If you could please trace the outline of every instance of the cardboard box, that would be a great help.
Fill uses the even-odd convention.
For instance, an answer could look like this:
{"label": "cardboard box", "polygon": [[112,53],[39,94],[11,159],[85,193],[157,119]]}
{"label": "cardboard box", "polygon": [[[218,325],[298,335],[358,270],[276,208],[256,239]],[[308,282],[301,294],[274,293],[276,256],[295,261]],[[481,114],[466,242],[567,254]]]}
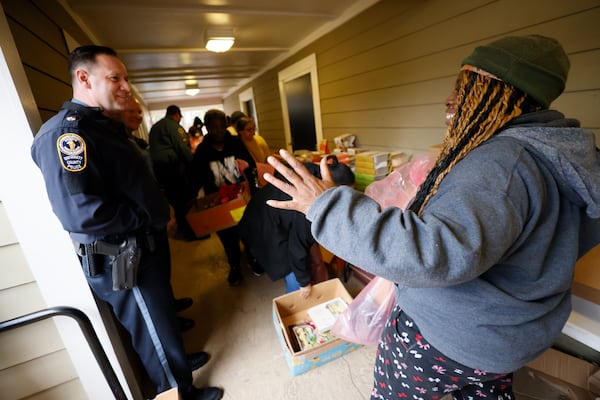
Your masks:
{"label": "cardboard box", "polygon": [[589,400],[593,400],[594,396],[588,391],[551,376],[527,367],[515,371],[513,378],[513,390],[518,400]]}
{"label": "cardboard box", "polygon": [[234,199],[222,204],[214,205],[219,202],[219,193],[214,193],[198,199],[187,214],[186,218],[195,233],[198,237],[237,225],[243,214],[246,205],[250,198],[250,192],[247,185],[240,185],[241,193]]}
{"label": "cardboard box", "polygon": [[179,393],[177,388],[173,388],[159,394],[155,397],[155,400],[181,400],[181,397]]}
{"label": "cardboard box", "polygon": [[599,396],[600,396],[600,370],[599,370],[589,377],[588,382],[589,390],[593,393]]}
{"label": "cardboard box", "polygon": [[592,249],[583,257],[577,262],[575,272],[573,286],[573,293],[578,296],[588,300],[597,304],[600,304],[600,244]]}
{"label": "cardboard box", "polygon": [[539,357],[527,365],[531,368],[561,380],[570,384],[586,390],[590,390],[589,383],[589,379],[594,373],[600,369],[599,367],[583,360],[551,348],[546,351]]}
{"label": "cardboard box", "polygon": [[294,325],[305,323],[310,320],[307,313],[308,309],[332,299],[340,297],[349,304],[353,300],[340,280],[336,278],[314,285],[310,297],[306,299],[300,298],[299,290],[273,299],[273,321],[279,341],[283,349],[284,355],[292,376],[296,376],[336,359],[347,353],[355,350],[363,346],[336,338],[320,345],[301,351],[295,350],[289,328]]}

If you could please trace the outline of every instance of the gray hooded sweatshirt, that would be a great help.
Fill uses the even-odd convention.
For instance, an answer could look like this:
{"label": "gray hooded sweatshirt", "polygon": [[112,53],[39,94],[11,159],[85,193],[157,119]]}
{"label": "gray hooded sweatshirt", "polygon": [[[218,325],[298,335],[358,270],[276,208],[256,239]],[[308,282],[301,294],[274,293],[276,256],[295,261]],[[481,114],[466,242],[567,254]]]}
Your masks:
{"label": "gray hooded sweatshirt", "polygon": [[547,110],[517,117],[503,130],[472,151],[449,172],[418,218],[415,213],[392,207],[382,210],[376,202],[360,193],[344,187],[330,188],[316,200],[307,212],[315,239],[339,257],[367,271],[397,283],[396,301],[414,321],[429,342],[448,357],[471,368],[498,373],[512,372],[536,358],[555,341],[571,312],[570,291],[576,260],[600,241],[600,158],[592,132],[581,129],[577,120],[566,119],[557,111]]}

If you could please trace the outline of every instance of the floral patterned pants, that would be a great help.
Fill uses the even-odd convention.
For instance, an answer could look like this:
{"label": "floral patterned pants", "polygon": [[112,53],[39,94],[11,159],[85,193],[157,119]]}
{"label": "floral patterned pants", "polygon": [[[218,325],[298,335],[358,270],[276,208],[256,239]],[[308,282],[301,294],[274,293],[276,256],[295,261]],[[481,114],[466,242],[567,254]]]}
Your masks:
{"label": "floral patterned pants", "polygon": [[424,339],[413,320],[396,306],[391,314],[392,318],[386,323],[377,351],[374,375],[374,387],[371,394],[371,400],[409,399],[414,400],[441,400],[446,394],[451,393],[454,400],[511,400],[515,399],[512,390],[512,374],[496,374],[472,369],[447,358],[433,347]]}

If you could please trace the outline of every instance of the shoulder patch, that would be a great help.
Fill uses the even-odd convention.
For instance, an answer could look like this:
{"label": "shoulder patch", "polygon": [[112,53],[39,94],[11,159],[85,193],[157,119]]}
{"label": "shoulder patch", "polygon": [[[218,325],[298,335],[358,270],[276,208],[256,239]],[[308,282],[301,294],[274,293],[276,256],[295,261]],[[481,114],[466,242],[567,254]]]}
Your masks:
{"label": "shoulder patch", "polygon": [[86,150],[86,144],[83,138],[77,134],[73,133],[64,133],[58,137],[56,144],[61,163],[65,170],[71,172],[79,172],[86,168],[87,163]]}

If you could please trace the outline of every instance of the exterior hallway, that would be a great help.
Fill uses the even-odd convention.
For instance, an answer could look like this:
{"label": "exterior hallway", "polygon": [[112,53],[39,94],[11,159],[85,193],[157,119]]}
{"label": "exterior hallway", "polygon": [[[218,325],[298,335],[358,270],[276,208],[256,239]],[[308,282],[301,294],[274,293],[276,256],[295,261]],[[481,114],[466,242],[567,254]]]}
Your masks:
{"label": "exterior hallway", "polygon": [[[285,294],[284,280],[273,282],[266,274],[256,278],[248,267],[243,268],[244,281],[237,287],[229,287],[227,282],[228,266],[224,251],[216,233],[208,240],[189,242],[170,240],[173,269],[172,282],[176,297],[192,297],[195,304],[178,315],[196,320],[196,326],[183,334],[187,352],[206,351],[212,356],[207,365],[194,372],[194,384],[199,387],[210,385],[224,387],[224,400],[296,400],[315,399],[338,400],[369,400],[372,384],[376,347],[364,347],[301,375],[293,377],[290,372],[275,330],[272,318],[272,299]],[[514,389],[516,400],[557,400],[567,398],[581,400],[593,400],[593,395],[525,367],[515,373]],[[353,298],[357,295],[363,284],[351,275],[345,286]],[[440,400],[450,400],[452,396],[448,395]]]}
{"label": "exterior hallway", "polygon": [[[361,400],[368,399],[372,385],[372,370],[375,354],[375,347],[363,347],[336,360],[298,376],[292,378],[276,333],[272,318],[272,299],[285,293],[283,280],[273,282],[266,274],[256,278],[248,267],[243,268],[244,280],[239,287],[229,287],[227,282],[228,266],[218,235],[214,234],[208,240],[189,242],[170,240],[173,265],[172,282],[176,297],[193,297],[194,305],[179,315],[196,320],[196,326],[183,334],[187,352],[205,350],[212,356],[208,364],[194,373],[194,382],[196,386],[214,385],[223,387],[225,391],[223,399],[236,400],[271,400],[326,399]],[[351,295],[355,296],[362,285],[352,278],[348,282],[347,287]]]}

